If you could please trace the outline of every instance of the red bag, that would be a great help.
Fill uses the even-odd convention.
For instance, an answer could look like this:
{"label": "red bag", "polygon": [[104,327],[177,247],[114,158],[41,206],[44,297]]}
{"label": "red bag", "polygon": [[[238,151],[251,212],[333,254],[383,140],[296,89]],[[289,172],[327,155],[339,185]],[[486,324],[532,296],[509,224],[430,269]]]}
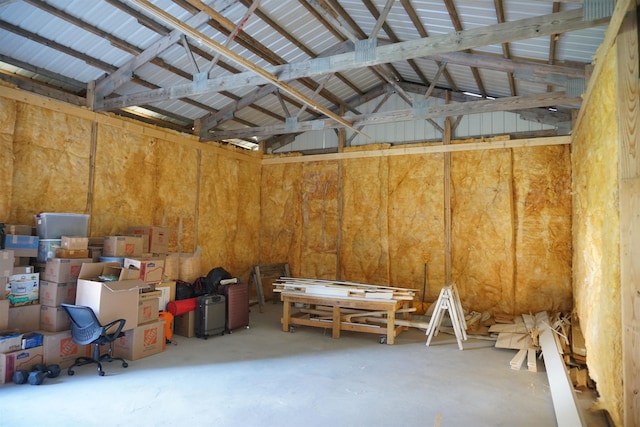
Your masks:
{"label": "red bag", "polygon": [[195,310],[197,306],[197,298],[187,298],[189,299],[178,300],[169,302],[166,307],[168,312],[175,316],[183,314]]}

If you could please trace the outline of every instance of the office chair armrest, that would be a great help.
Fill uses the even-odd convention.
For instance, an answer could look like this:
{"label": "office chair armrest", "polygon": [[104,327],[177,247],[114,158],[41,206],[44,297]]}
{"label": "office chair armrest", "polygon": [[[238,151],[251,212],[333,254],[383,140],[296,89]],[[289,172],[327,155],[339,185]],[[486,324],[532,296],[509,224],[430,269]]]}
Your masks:
{"label": "office chair armrest", "polygon": [[[104,333],[109,335],[115,338],[119,337],[124,326],[126,321],[125,319],[117,319],[103,326],[103,329]],[[116,326],[117,324],[117,329],[113,332],[108,332],[112,327]]]}

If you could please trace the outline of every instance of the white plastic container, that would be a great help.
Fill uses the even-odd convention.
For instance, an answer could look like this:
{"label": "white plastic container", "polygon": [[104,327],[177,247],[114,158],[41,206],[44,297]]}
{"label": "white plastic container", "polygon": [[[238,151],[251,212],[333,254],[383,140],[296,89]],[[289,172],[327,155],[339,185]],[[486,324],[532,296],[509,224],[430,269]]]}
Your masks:
{"label": "white plastic container", "polygon": [[77,237],[87,237],[88,233],[88,228],[89,214],[59,213],[41,213],[36,215],[35,214],[36,230],[40,239],[61,239],[62,236]]}

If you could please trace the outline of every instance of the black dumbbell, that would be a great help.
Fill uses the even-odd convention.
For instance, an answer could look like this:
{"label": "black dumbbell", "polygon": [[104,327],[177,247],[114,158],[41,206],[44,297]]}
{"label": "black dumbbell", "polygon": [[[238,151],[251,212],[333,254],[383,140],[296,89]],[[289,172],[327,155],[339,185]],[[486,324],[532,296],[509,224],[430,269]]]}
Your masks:
{"label": "black dumbbell", "polygon": [[25,370],[18,370],[14,372],[13,377],[13,382],[16,384],[24,384],[28,381],[29,372]]}
{"label": "black dumbbell", "polygon": [[59,365],[55,364],[47,366],[43,364],[36,364],[32,369],[28,376],[28,380],[29,384],[34,385],[41,385],[43,382],[45,377],[52,378],[58,377],[61,371]]}

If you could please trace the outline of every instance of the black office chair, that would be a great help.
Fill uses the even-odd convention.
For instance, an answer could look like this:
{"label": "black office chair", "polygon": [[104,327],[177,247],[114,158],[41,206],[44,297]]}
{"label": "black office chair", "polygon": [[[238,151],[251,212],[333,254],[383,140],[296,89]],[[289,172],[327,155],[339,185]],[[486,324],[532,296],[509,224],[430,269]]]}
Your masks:
{"label": "black office chair", "polygon": [[[73,367],[80,366],[92,363],[97,364],[98,374],[103,377],[105,373],[102,368],[102,362],[111,362],[115,360],[121,361],[123,368],[127,368],[129,364],[122,358],[114,357],[110,356],[112,351],[111,344],[118,338],[124,335],[122,331],[125,323],[125,319],[119,319],[102,326],[91,307],[67,304],[61,304],[71,320],[71,333],[73,341],[81,345],[85,345],[89,344],[93,345],[93,357],[77,357],[73,365],[69,367],[67,371],[68,375],[74,375]],[[108,353],[100,355],[100,346],[105,344],[109,345]],[[113,327],[116,330],[110,331]]]}

